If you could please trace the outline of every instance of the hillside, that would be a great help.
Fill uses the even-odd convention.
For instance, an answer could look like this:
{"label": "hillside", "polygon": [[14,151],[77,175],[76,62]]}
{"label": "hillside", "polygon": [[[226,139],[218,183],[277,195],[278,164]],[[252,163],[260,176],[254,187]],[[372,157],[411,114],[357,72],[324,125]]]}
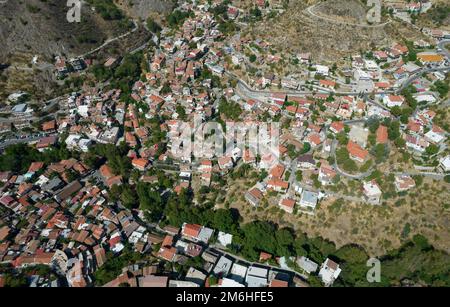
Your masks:
{"label": "hillside", "polygon": [[25,1],[9,1],[3,5],[0,11],[0,38],[2,45],[0,52],[0,61],[6,61],[6,58],[15,52],[27,52],[41,55],[48,59],[55,55],[62,54],[73,56],[91,49],[108,38],[127,31],[130,26],[124,18],[118,19],[106,20],[91,10],[88,5],[83,5],[81,14],[82,18],[81,23],[69,23],[66,18],[68,8],[65,1],[53,0],[44,1],[36,0]]}
{"label": "hillside", "polygon": [[160,14],[164,15],[172,10],[174,6],[174,1],[170,0],[154,0],[150,1],[146,0],[119,0],[115,2],[120,8],[126,12],[129,17],[136,19],[140,19],[144,20],[151,14]]}
{"label": "hillside", "polygon": [[[0,98],[4,98],[13,91],[22,90],[32,92],[36,98],[51,96],[56,84],[52,73],[54,57],[58,55],[70,58],[81,55],[103,44],[107,40],[128,32],[134,28],[132,20],[136,18],[133,14],[128,15],[130,10],[122,9],[111,0],[89,0],[82,2],[81,23],[69,23],[66,18],[68,9],[66,1],[54,0],[28,0],[26,1],[9,1],[1,6],[0,15],[0,40],[2,44],[0,51],[0,63],[7,63],[9,67],[0,71]],[[112,52],[120,55],[126,50],[141,45],[149,36],[142,26],[131,35],[110,45],[97,54],[105,53],[107,55]],[[170,6],[164,6],[165,0],[134,0],[126,3],[134,3],[133,7],[140,12],[142,17],[156,10],[162,13],[171,8]],[[37,56],[38,64],[32,66],[31,62],[34,56]]]}
{"label": "hillside", "polygon": [[367,9],[360,1],[354,0],[303,1],[296,0],[289,2],[289,8],[282,14],[275,19],[271,19],[254,25],[250,32],[251,36],[267,40],[280,49],[296,52],[310,52],[315,60],[327,61],[357,53],[361,50],[371,49],[380,46],[390,45],[394,40],[422,38],[421,34],[414,30],[404,29],[400,32],[396,23],[383,19],[380,25],[369,25],[365,22]]}

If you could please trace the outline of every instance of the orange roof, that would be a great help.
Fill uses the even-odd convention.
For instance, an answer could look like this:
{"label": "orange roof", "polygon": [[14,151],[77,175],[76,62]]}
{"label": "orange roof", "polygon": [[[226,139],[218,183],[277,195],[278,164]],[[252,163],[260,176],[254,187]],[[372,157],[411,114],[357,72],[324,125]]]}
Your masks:
{"label": "orange roof", "polygon": [[42,124],[42,129],[43,131],[54,130],[56,127],[56,121],[54,120],[50,121],[49,121]]}
{"label": "orange roof", "polygon": [[271,169],[270,173],[271,177],[276,178],[281,178],[285,170],[285,167],[283,165],[279,164],[278,164]]}
{"label": "orange roof", "polygon": [[368,154],[368,151],[364,149],[360,146],[357,144],[351,141],[349,141],[347,145],[347,149],[350,155],[361,159],[364,161]]}
{"label": "orange roof", "polygon": [[286,109],[288,112],[292,113],[296,113],[297,109],[297,106],[295,105],[289,105],[291,106],[287,106]]}
{"label": "orange roof", "polygon": [[218,163],[220,167],[223,167],[230,163],[232,163],[232,161],[231,157],[227,156],[222,156],[224,157],[219,157],[218,159]]}
{"label": "orange roof", "polygon": [[388,96],[390,101],[395,102],[403,102],[404,100],[403,96],[397,95],[390,95]]}
{"label": "orange roof", "polygon": [[154,103],[159,104],[165,101],[164,100],[164,99],[156,95],[152,94],[150,97],[150,101],[151,99]]}
{"label": "orange roof", "polygon": [[249,149],[245,149],[244,152],[243,156],[243,160],[244,162],[248,162],[255,161],[256,157],[255,156]]}
{"label": "orange roof", "polygon": [[442,62],[443,60],[443,56],[438,54],[420,54],[416,56],[423,62],[427,62],[431,63]]}
{"label": "orange roof", "polygon": [[160,257],[168,261],[172,261],[176,253],[177,249],[175,247],[172,247],[168,248],[161,248],[158,254],[159,256]]}
{"label": "orange roof", "polygon": [[42,162],[32,162],[28,170],[29,173],[33,173],[36,172],[41,169],[44,165],[44,163]]}
{"label": "orange roof", "polygon": [[132,160],[132,165],[140,168],[145,168],[147,166],[148,162],[148,160],[141,158],[137,158]]}
{"label": "orange roof", "polygon": [[183,235],[184,235],[196,238],[199,234],[202,226],[197,224],[185,224],[184,228],[183,229]]}
{"label": "orange roof", "polygon": [[268,186],[272,186],[279,187],[285,189],[287,189],[289,186],[289,182],[284,181],[280,179],[272,179],[268,181]]}
{"label": "orange roof", "polygon": [[310,134],[308,137],[308,141],[316,145],[319,145],[321,142],[320,136],[317,134]]}
{"label": "orange roof", "polygon": [[136,139],[134,135],[130,132],[126,132],[125,135],[126,142],[129,144],[134,144],[136,143]]}
{"label": "orange roof", "polygon": [[273,279],[270,284],[270,287],[288,287],[288,282],[276,279]]}
{"label": "orange roof", "polygon": [[284,145],[279,145],[279,151],[280,155],[283,155],[288,152],[288,151],[287,147],[283,146]]}
{"label": "orange roof", "polygon": [[377,130],[376,133],[376,139],[377,143],[379,143],[383,144],[387,142],[388,136],[388,131],[386,126],[380,125]]}
{"label": "orange roof", "polygon": [[0,241],[3,241],[8,235],[10,231],[10,228],[6,225],[1,228],[0,229]]}
{"label": "orange roof", "polygon": [[432,129],[432,131],[436,133],[441,134],[445,133],[445,130],[444,130],[440,127],[436,125],[433,124]]}
{"label": "orange roof", "polygon": [[289,198],[285,198],[281,200],[281,205],[286,207],[293,208],[295,205],[295,201],[292,199]]}
{"label": "orange roof", "polygon": [[119,176],[115,176],[108,178],[106,184],[110,187],[114,185],[120,185],[122,182],[122,176],[118,175]]}
{"label": "orange roof", "polygon": [[212,167],[212,162],[209,160],[202,160],[201,163],[202,166]]}
{"label": "orange roof", "polygon": [[172,246],[173,242],[173,236],[167,235],[166,235],[163,241],[161,246],[164,247],[168,247]]}
{"label": "orange roof", "polygon": [[251,189],[248,193],[252,195],[254,197],[258,199],[262,199],[263,195],[263,194],[258,188],[255,188]]}
{"label": "orange roof", "polygon": [[335,121],[337,122],[333,122],[330,126],[332,128],[336,131],[339,132],[344,128],[344,123],[341,121]]}
{"label": "orange roof", "polygon": [[336,84],[337,83],[331,80],[320,80],[319,83],[320,85],[325,86],[331,87],[335,87]]}
{"label": "orange roof", "polygon": [[183,188],[184,189],[188,189],[189,187],[189,183],[187,182],[182,182],[174,188],[174,191],[178,194],[180,194]]}
{"label": "orange roof", "polygon": [[107,165],[105,164],[101,166],[99,170],[102,177],[106,178],[107,179],[111,178],[113,175],[111,168]]}
{"label": "orange roof", "polygon": [[402,53],[406,53],[408,50],[408,48],[406,46],[398,44],[396,44],[393,48],[397,50]]}
{"label": "orange roof", "polygon": [[375,87],[380,88],[388,88],[390,87],[390,83],[386,82],[375,82]]}

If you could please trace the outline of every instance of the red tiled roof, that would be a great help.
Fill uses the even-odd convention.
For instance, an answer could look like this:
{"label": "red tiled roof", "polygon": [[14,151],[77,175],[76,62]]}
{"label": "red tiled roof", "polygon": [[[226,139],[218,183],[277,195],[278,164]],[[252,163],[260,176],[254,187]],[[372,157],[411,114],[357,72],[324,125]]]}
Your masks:
{"label": "red tiled roof", "polygon": [[388,136],[388,131],[386,126],[380,125],[377,130],[376,133],[376,142],[379,143],[383,144],[387,142]]}
{"label": "red tiled roof", "polygon": [[289,182],[284,181],[280,179],[272,179],[268,181],[268,186],[281,187],[279,188],[287,189],[289,186]]}
{"label": "red tiled roof", "polygon": [[357,144],[351,141],[349,141],[347,145],[347,149],[350,155],[360,159],[364,161],[368,154],[368,151],[364,149]]}
{"label": "red tiled roof", "polygon": [[29,173],[33,173],[36,172],[41,169],[44,165],[44,163],[42,162],[32,162],[28,170]]}
{"label": "red tiled roof", "polygon": [[330,126],[332,128],[336,131],[339,132],[343,129],[344,129],[344,123],[341,121],[335,121],[337,122],[333,122]]}
{"label": "red tiled roof", "polygon": [[148,162],[148,160],[141,158],[137,158],[132,160],[132,165],[136,167],[143,168],[145,168],[147,166]]}
{"label": "red tiled roof", "polygon": [[184,235],[196,238],[199,234],[202,226],[197,224],[185,224],[184,228],[183,229],[183,235]]}
{"label": "red tiled roof", "polygon": [[275,166],[270,170],[270,173],[271,177],[276,178],[281,178],[285,170],[285,167],[283,165],[279,164]]}
{"label": "red tiled roof", "polygon": [[281,205],[289,208],[293,208],[295,205],[295,201],[293,199],[287,198],[285,198],[281,200]]}

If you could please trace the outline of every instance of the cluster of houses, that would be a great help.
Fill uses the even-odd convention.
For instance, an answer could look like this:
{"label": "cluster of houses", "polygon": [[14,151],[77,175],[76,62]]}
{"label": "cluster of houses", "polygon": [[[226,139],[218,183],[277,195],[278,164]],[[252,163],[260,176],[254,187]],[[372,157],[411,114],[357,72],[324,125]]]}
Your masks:
{"label": "cluster of houses", "polygon": [[101,186],[90,183],[92,172],[85,164],[75,159],[69,159],[47,165],[42,162],[33,162],[26,173],[18,175],[5,172],[0,174],[3,183],[0,201],[1,206],[13,214],[6,214],[1,216],[0,263],[8,264],[17,269],[25,268],[29,266],[42,265],[52,268],[63,281],[66,286],[86,286],[92,284],[92,274],[106,262],[108,252],[115,254],[120,253],[126,244],[130,244],[136,252],[144,253],[151,247],[152,241],[146,228],[137,223],[130,212],[118,209],[107,201],[107,191]]}
{"label": "cluster of houses", "polygon": [[433,111],[428,109],[424,109],[414,114],[416,115],[410,117],[405,129],[403,137],[406,143],[406,145],[411,152],[417,154],[423,154],[430,145],[433,145],[441,148],[445,142],[448,133],[441,127],[433,123],[433,119],[437,114]]}
{"label": "cluster of houses", "polygon": [[[178,180],[172,189],[176,194],[191,187],[194,173],[199,174],[201,186],[210,186],[214,175],[223,176],[245,163],[268,175],[245,192],[245,199],[251,206],[258,207],[275,191],[277,196],[276,206],[290,214],[299,211],[313,213],[329,185],[336,184],[343,173],[333,161],[337,136],[344,135],[349,140],[341,145],[356,164],[361,167],[371,158],[368,129],[360,123],[348,124],[350,120],[377,117],[381,119],[392,117],[389,108],[406,106],[406,97],[391,92],[424,66],[446,65],[446,59],[440,54],[433,52],[418,53],[416,62],[405,61],[409,51],[405,45],[397,44],[363,55],[353,55],[349,69],[342,72],[350,80],[349,84],[335,76],[332,68],[313,62],[310,54],[295,54],[298,63],[310,67],[303,77],[310,78],[316,93],[308,95],[289,95],[276,90],[251,100],[229,84],[216,84],[226,80],[228,72],[245,62],[248,49],[258,54],[256,62],[259,66],[280,62],[282,57],[270,53],[271,43],[261,40],[251,41],[238,35],[225,40],[214,15],[208,11],[209,5],[185,3],[178,8],[194,12],[176,31],[163,28],[154,52],[148,53],[149,69],[143,78],[133,84],[129,102],[124,101],[121,90],[84,86],[82,92],[69,94],[64,103],[67,107],[67,113],[42,123],[40,129],[48,134],[33,145],[42,152],[61,141],[68,150],[87,153],[94,144],[127,144],[132,167],[140,173],[139,181],[158,182],[157,176],[147,176],[146,171],[157,165],[177,164]],[[109,201],[108,188],[126,183],[121,175],[115,174],[108,163],[103,163],[97,170],[76,159],[72,158],[49,164],[35,160],[25,173],[0,172],[0,206],[13,213],[0,215],[0,262],[18,269],[38,265],[50,266],[69,286],[80,287],[93,285],[93,274],[103,266],[107,260],[130,248],[136,253],[151,254],[162,261],[184,265],[192,258],[202,258],[202,268],[191,267],[183,278],[172,279],[160,265],[137,264],[124,267],[122,273],[104,286],[206,286],[237,287],[302,285],[301,281],[282,270],[266,265],[248,263],[214,248],[212,243],[224,247],[232,243],[232,235],[219,232],[215,243],[214,229],[194,224],[185,224],[179,229],[171,226],[151,231],[128,210]],[[181,121],[200,120],[193,135],[208,134],[206,121],[214,119],[223,99],[240,107],[240,118],[249,126],[256,126],[266,118],[285,117],[289,124],[281,129],[278,153],[269,151],[259,157],[253,148],[236,149],[223,156],[216,156],[212,134],[195,151],[198,157],[188,154],[178,158],[177,150],[183,150],[182,136],[185,129]],[[422,155],[431,144],[443,149],[448,133],[432,121],[437,114],[427,107],[412,114],[401,130],[407,149]],[[307,274],[317,273],[325,285],[332,285],[341,272],[339,264],[327,258],[321,266],[302,256],[294,261]],[[445,74],[435,71],[420,77],[410,84],[415,88],[414,98],[421,103],[434,103],[441,97],[431,90],[433,82],[445,79]],[[282,87],[296,90],[303,85],[293,77],[278,77],[271,73],[264,73],[248,83],[258,88]],[[361,190],[367,204],[380,204],[383,193],[376,180],[361,182]],[[61,77],[72,71],[81,71],[90,63],[81,59],[67,60],[58,57],[56,64],[57,74]],[[355,95],[334,96],[330,94],[341,86],[352,86],[360,92],[374,92],[377,104]],[[396,192],[404,192],[416,186],[414,179],[404,174],[394,176]],[[389,144],[388,128],[381,123],[375,133],[375,144]],[[256,1],[256,5],[264,12],[283,6],[280,1]],[[245,12],[230,4],[226,10],[232,21]],[[439,169],[444,172],[450,171],[450,159],[448,155],[439,159]],[[35,285],[56,285],[52,281],[35,278],[31,283]],[[120,61],[110,57],[103,65],[112,70]],[[26,104],[15,105],[13,112],[24,113],[28,109]],[[259,144],[268,147],[273,130]],[[417,2],[408,2],[407,10],[415,9]],[[278,263],[282,269],[286,259],[278,258]],[[425,48],[425,42],[415,42],[415,46]],[[222,121],[230,120],[223,114],[219,114]],[[268,260],[263,252],[260,260]]]}
{"label": "cluster of houses", "polygon": [[55,59],[55,75],[59,78],[64,78],[71,73],[81,72],[82,71],[92,64],[92,60],[89,59],[85,60],[82,58],[77,58],[67,59],[63,57],[57,56]]}

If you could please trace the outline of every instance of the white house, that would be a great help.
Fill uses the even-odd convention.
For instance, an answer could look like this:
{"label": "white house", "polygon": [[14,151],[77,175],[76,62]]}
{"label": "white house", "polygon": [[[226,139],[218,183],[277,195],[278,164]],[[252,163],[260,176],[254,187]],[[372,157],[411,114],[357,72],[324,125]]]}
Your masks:
{"label": "white house", "polygon": [[315,65],[316,73],[320,74],[324,76],[328,76],[329,74],[329,68],[327,66],[321,65]]}
{"label": "white house", "polygon": [[375,180],[371,180],[373,181],[365,182],[363,184],[363,192],[366,199],[369,203],[374,204],[379,204],[382,193],[378,185]]}
{"label": "white house", "polygon": [[440,159],[440,163],[439,166],[444,172],[450,172],[450,155],[449,155],[445,157]]}
{"label": "white house", "polygon": [[398,106],[400,107],[404,102],[404,97],[397,95],[387,95],[383,97],[383,102],[386,106],[392,108],[390,107]]}
{"label": "white house", "polygon": [[339,265],[335,262],[327,258],[323,264],[322,265],[318,275],[321,277],[322,281],[325,285],[326,286],[331,286],[338,277],[341,272]]}
{"label": "white house", "polygon": [[315,209],[316,206],[318,201],[318,193],[310,191],[304,190],[301,196],[300,205],[301,207]]}

